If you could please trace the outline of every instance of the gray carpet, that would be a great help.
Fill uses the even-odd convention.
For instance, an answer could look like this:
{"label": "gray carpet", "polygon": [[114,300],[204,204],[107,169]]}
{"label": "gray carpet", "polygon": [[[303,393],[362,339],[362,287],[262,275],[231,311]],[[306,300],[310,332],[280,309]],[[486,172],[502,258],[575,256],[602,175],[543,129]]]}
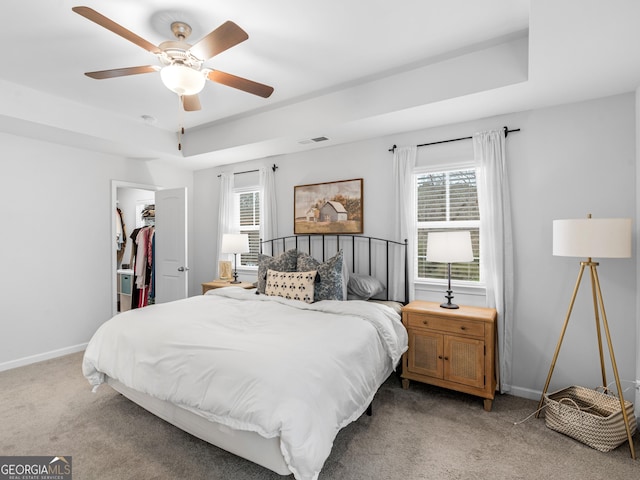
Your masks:
{"label": "gray carpet", "polygon": [[[400,479],[610,479],[639,478],[640,461],[631,460],[627,442],[609,453],[601,453],[545,427],[543,419],[532,418],[522,424],[513,425],[534,411],[537,402],[506,395],[497,397],[492,412],[484,412],[481,399],[413,382],[409,390],[402,390],[398,377],[394,373],[376,395],[373,417],[364,416],[339,433],[319,480]],[[74,480],[226,479],[239,480],[259,479],[274,480],[285,478],[188,435],[143,410],[104,385],[94,395],[81,373],[81,353],[68,356],[0,373],[0,455],[72,455]],[[635,434],[635,449],[640,454],[640,438]]]}

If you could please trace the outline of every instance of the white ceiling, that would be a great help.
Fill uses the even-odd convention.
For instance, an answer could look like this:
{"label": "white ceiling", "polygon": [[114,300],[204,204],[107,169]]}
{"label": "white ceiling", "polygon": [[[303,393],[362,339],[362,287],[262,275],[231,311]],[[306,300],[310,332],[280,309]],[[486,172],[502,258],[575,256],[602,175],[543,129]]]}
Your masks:
{"label": "white ceiling", "polygon": [[[24,0],[3,3],[3,27],[0,33],[5,59],[0,74],[0,130],[139,159],[162,159],[193,169],[286,153],[449,123],[630,91],[640,84],[640,2],[633,0],[446,0],[324,0],[320,2],[297,0],[239,0],[220,2],[197,0],[114,0],[108,1]],[[71,11],[76,4],[89,6],[155,45],[171,38],[169,24],[176,20],[187,21],[192,27],[191,44],[230,19],[249,33],[249,39],[206,62],[207,66],[273,86],[276,91],[267,99],[209,82],[200,96],[202,111],[182,113],[176,96],[163,86],[157,73],[102,80],[89,79],[82,72],[158,63],[152,54]],[[183,124],[182,151],[177,150],[177,130]],[[328,142],[314,143],[308,139],[325,135]],[[155,124],[145,123],[143,115],[155,118]]]}

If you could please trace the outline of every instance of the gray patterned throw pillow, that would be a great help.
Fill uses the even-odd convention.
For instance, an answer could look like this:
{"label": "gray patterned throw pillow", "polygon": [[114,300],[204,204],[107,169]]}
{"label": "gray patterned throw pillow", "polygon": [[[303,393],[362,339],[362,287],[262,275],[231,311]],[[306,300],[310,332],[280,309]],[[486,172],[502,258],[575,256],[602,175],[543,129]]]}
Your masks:
{"label": "gray patterned throw pillow", "polygon": [[322,263],[305,253],[299,252],[297,260],[297,271],[302,272],[317,270],[317,275],[314,291],[314,301],[327,300],[345,300],[344,296],[345,286],[343,284],[343,252],[341,249],[335,256],[323,263]]}
{"label": "gray patterned throw pillow", "polygon": [[284,272],[296,272],[298,253],[297,249],[289,249],[276,257],[268,256],[270,255],[259,254],[258,259],[258,280],[257,291],[263,294],[265,293],[267,273],[269,269]]}

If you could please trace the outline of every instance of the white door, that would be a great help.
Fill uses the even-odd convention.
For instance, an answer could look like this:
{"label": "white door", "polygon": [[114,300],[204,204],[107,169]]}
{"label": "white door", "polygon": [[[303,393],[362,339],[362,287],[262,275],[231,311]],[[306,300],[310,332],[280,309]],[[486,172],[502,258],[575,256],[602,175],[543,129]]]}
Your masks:
{"label": "white door", "polygon": [[156,284],[155,295],[156,303],[163,303],[175,300],[186,298],[188,289],[187,240],[187,217],[186,188],[158,190],[155,195],[156,214],[155,223],[155,268]]}

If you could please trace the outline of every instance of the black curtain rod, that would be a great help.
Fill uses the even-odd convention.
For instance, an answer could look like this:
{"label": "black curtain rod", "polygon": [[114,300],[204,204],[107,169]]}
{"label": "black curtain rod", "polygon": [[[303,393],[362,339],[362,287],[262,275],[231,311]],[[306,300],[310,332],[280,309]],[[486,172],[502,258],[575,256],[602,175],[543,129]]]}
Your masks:
{"label": "black curtain rod", "polygon": [[[254,169],[252,170],[251,170],[236,172],[232,173],[235,175],[238,175],[257,172],[260,170],[258,169]],[[273,172],[277,172],[276,171],[278,168],[279,167],[275,164],[273,164],[271,168],[272,168]],[[218,178],[219,178],[223,175],[219,173]]]}
{"label": "black curtain rod", "polygon": [[[472,139],[472,136],[466,136],[468,137],[463,137],[427,143],[417,145],[415,146],[420,147],[432,145],[453,142],[463,140]],[[521,129],[513,129],[509,130],[507,126],[503,127],[505,134],[505,139],[509,133],[514,132],[519,132]],[[394,152],[397,147],[395,144],[388,152]]]}

